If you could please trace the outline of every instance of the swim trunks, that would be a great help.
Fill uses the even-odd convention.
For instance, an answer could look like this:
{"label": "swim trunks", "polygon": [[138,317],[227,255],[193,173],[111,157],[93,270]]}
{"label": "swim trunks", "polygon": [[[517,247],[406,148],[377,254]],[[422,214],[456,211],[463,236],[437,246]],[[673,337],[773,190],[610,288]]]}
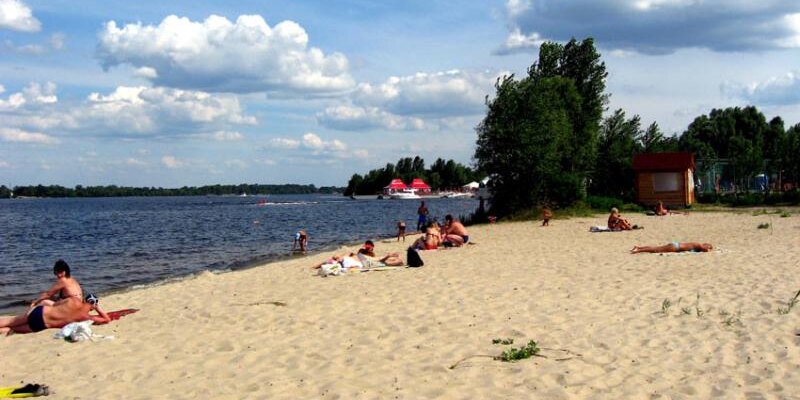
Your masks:
{"label": "swim trunks", "polygon": [[463,235],[460,237],[462,237],[464,244],[465,244],[469,242],[469,236],[467,235]]}
{"label": "swim trunks", "polygon": [[44,322],[43,313],[44,306],[41,305],[36,307],[28,314],[27,319],[28,324],[32,332],[38,332],[43,330],[47,328]]}

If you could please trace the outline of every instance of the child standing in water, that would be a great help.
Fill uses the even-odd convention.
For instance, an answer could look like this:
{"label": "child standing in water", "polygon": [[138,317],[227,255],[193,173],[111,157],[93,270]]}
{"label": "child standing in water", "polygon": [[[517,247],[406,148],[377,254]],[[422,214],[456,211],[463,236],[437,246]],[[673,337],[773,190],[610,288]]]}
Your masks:
{"label": "child standing in water", "polygon": [[397,241],[400,241],[401,236],[403,240],[405,243],[405,232],[406,226],[405,222],[401,220],[402,221],[398,221],[397,226],[398,231],[397,234]]}

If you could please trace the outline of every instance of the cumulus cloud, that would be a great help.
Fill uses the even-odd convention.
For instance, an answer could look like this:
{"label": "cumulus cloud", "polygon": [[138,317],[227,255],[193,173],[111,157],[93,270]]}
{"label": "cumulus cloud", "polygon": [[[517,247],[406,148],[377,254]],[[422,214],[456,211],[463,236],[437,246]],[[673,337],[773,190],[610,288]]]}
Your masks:
{"label": "cumulus cloud", "polygon": [[260,15],[241,15],[233,22],[224,17],[212,15],[200,23],[187,18],[170,15],[158,25],[127,24],[119,28],[115,21],[107,22],[100,36],[96,55],[105,69],[126,63],[137,69],[138,75],[151,81],[154,85],[214,92],[270,92],[285,95],[327,95],[352,89],[353,81],[348,71],[348,60],[340,53],[324,54],[322,50],[308,45],[309,39],[303,27],[293,21],[283,21],[271,28]]}
{"label": "cumulus cloud", "polygon": [[435,73],[422,73],[401,77],[390,77],[384,82],[376,84],[361,83],[351,95],[348,103],[329,107],[316,116],[319,123],[330,128],[344,130],[365,130],[379,128],[391,130],[413,130],[430,129],[441,124],[443,119],[480,114],[484,112],[486,96],[494,93],[493,85],[498,77],[508,73],[475,72],[455,70]]}
{"label": "cumulus cloud", "polygon": [[[59,100],[55,94],[56,90],[56,84],[49,82],[42,84],[36,82],[32,82],[21,91],[9,95],[7,99],[0,98],[0,111],[6,110],[17,109],[27,105],[39,105],[56,103]],[[0,90],[1,94],[5,90]],[[1,85],[0,89],[4,89]]]}
{"label": "cumulus cloud", "polygon": [[168,127],[177,131],[194,130],[204,126],[212,126],[216,124],[256,124],[256,119],[243,114],[239,101],[235,96],[225,95],[214,95],[203,92],[164,88],[132,87],[119,86],[113,93],[105,95],[98,93],[89,94],[87,104],[71,116],[79,125],[110,129],[125,133],[155,134],[163,131]]}
{"label": "cumulus cloud", "polygon": [[55,144],[59,143],[59,140],[51,136],[38,132],[29,132],[21,129],[13,128],[6,128],[0,127],[0,139],[7,142],[33,143],[36,144]]}
{"label": "cumulus cloud", "polygon": [[316,115],[317,121],[324,126],[335,129],[351,131],[358,131],[378,128],[392,130],[419,130],[425,128],[425,122],[419,118],[397,116],[376,107],[362,107],[350,105],[341,105],[339,106],[327,107],[324,111]]}
{"label": "cumulus cloud", "polygon": [[20,0],[0,0],[0,28],[24,32],[38,32],[41,28],[41,23],[34,17],[30,8]]}
{"label": "cumulus cloud", "polygon": [[285,155],[284,159],[292,162],[303,159],[312,160],[324,160],[327,164],[341,159],[360,158],[367,158],[368,152],[364,149],[355,149],[351,150],[348,145],[338,139],[326,140],[314,133],[308,132],[303,135],[300,139],[284,138],[273,138],[266,147],[270,149],[275,149],[292,150]]}
{"label": "cumulus cloud", "polygon": [[180,168],[184,166],[186,162],[179,160],[173,156],[169,155],[168,155],[161,157],[161,163],[166,167],[172,169]]}
{"label": "cumulus cloud", "polygon": [[508,0],[506,6],[510,35],[506,42],[497,52],[503,54],[511,52],[535,50],[542,40],[566,41],[572,38],[594,37],[600,47],[652,54],[666,54],[682,48],[705,48],[715,51],[755,51],[771,49],[800,47],[800,3],[795,0],[735,1],[723,0],[616,0],[606,1],[584,0]]}
{"label": "cumulus cloud", "polygon": [[722,92],[732,97],[742,98],[751,104],[770,106],[795,105],[800,103],[800,69],[777,77],[773,77],[762,82],[756,82],[745,85],[727,82],[722,85]]}

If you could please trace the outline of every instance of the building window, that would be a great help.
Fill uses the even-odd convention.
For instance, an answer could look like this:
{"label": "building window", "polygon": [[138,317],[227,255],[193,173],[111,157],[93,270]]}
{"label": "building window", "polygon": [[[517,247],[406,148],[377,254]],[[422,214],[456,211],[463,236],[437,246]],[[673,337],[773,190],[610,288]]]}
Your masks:
{"label": "building window", "polygon": [[674,192],[679,191],[681,186],[682,174],[678,172],[660,172],[658,173],[653,173],[653,188],[654,192]]}

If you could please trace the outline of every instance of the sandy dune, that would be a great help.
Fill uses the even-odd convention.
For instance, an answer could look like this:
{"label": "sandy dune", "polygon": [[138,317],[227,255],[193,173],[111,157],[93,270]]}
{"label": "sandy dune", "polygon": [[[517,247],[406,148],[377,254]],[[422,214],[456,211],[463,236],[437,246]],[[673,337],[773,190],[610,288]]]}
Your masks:
{"label": "sandy dune", "polygon": [[[227,274],[205,273],[193,279],[102,298],[105,309],[136,307],[142,311],[96,329],[95,333],[116,336],[114,340],[71,344],[51,338],[54,331],[0,338],[0,387],[29,381],[49,384],[56,398],[107,399],[199,398],[450,399],[589,398],[664,399],[675,398],[800,399],[800,304],[786,314],[779,312],[800,288],[800,217],[722,213],[694,213],[689,216],[650,217],[626,215],[645,230],[616,233],[588,233],[589,225],[604,225],[605,216],[554,221],[545,229],[534,223],[502,223],[471,228],[471,237],[477,244],[458,249],[423,252],[425,267],[320,278],[308,267],[323,257],[314,255]],[[493,338],[514,338],[514,348],[536,339],[546,357],[506,363],[483,357],[468,358],[452,370],[448,367],[471,355],[497,355],[508,346],[491,344]],[[671,241],[709,241],[719,249],[711,253],[677,255],[627,254],[634,244],[656,245]],[[402,243],[379,241],[377,251],[402,250]],[[761,222],[772,223],[771,229],[756,229]]]}

